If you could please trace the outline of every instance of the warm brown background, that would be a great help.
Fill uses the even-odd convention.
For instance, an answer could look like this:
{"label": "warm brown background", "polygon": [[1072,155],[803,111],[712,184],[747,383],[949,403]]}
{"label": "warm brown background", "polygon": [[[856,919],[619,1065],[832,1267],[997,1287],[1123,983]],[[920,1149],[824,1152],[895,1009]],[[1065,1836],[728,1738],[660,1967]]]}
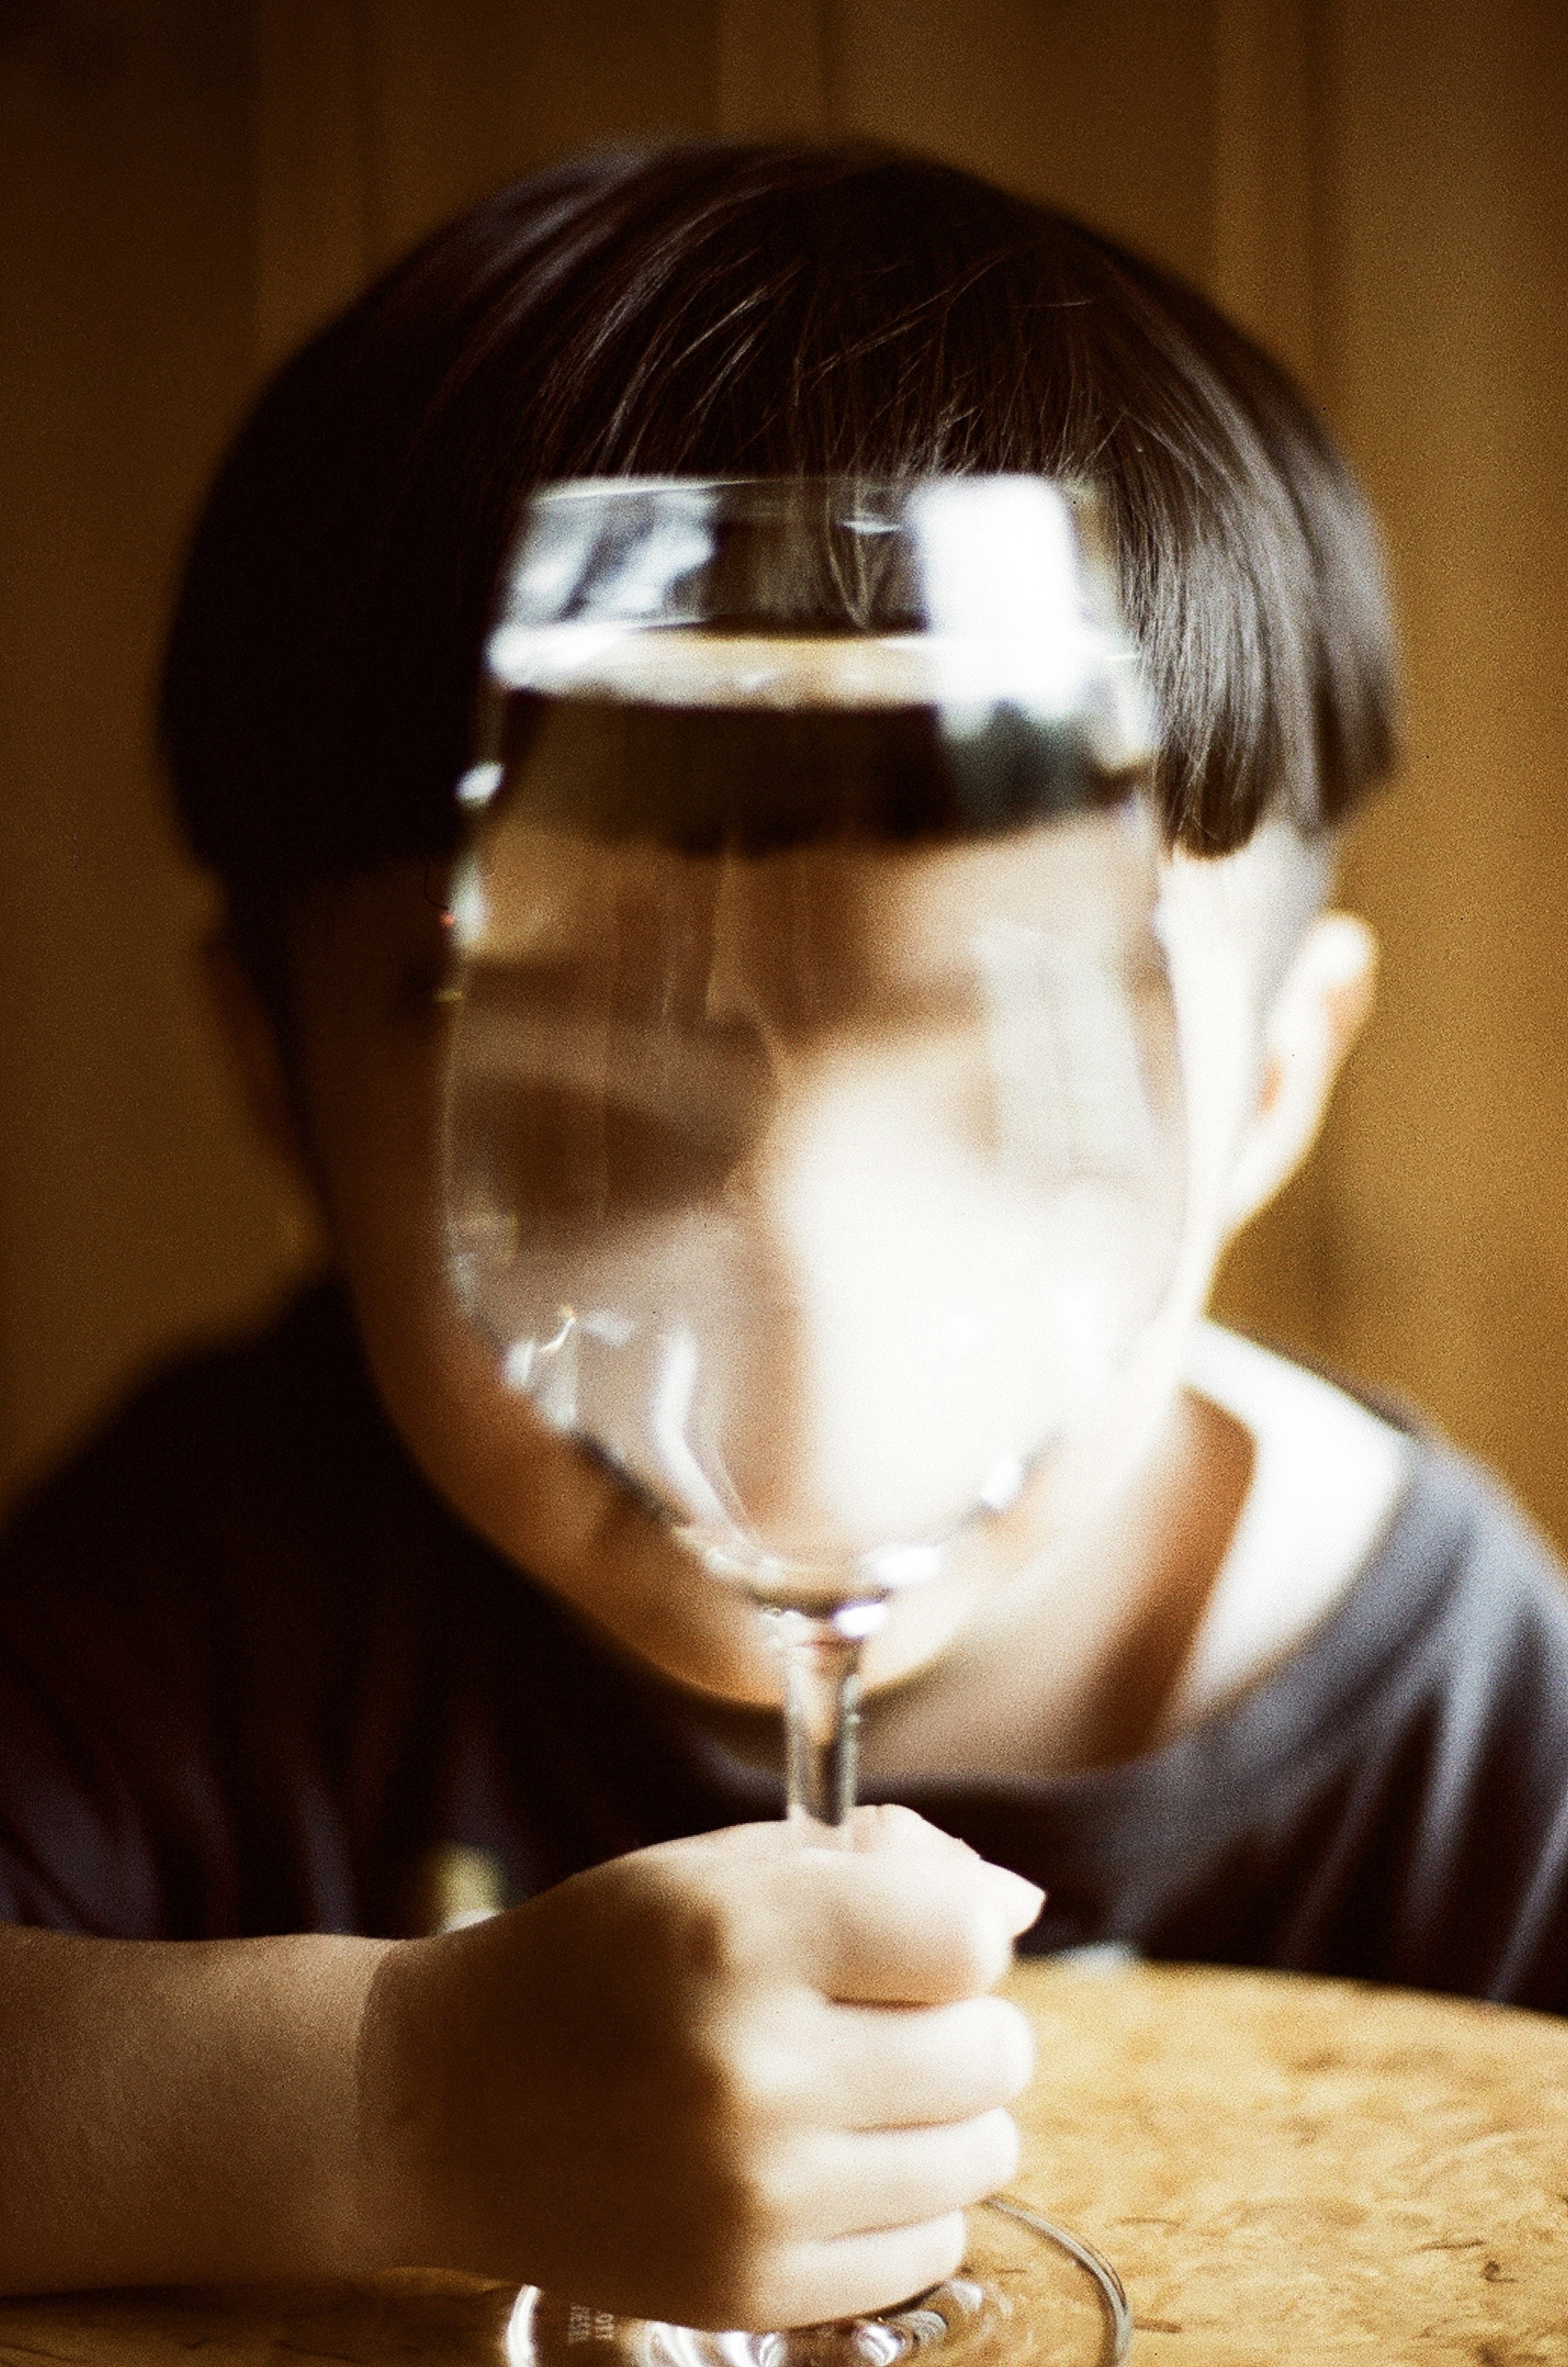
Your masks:
{"label": "warm brown background", "polygon": [[171,848],[148,752],[147,692],[172,571],[199,484],[266,365],[418,232],[510,175],[580,144],[644,131],[859,129],[925,146],[1080,212],[1201,282],[1296,367],[1325,403],[1383,514],[1407,651],[1411,748],[1403,790],[1357,832],[1346,883],[1387,945],[1386,998],[1313,1172],[1233,1263],[1226,1305],[1263,1329],[1416,1398],[1501,1466],[1561,1540],[1568,1541],[1563,1401],[1568,1376],[1568,1086],[1559,1064],[1565,1031],[1568,370],[1568,12],[1558,0],[0,0],[0,1486],[35,1467],[165,1342],[263,1301],[303,1254],[302,1225],[233,1119],[191,988],[187,949],[203,901]]}

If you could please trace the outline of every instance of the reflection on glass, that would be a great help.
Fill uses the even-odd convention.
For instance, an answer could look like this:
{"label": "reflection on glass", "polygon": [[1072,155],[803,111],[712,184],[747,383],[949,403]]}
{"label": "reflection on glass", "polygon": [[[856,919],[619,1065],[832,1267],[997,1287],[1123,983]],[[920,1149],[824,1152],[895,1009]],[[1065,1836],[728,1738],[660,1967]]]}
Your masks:
{"label": "reflection on glass", "polygon": [[1005,1512],[1105,1403],[1163,1304],[1183,1223],[1183,1096],[1158,914],[1158,834],[1144,793],[1151,730],[1088,494],[1032,479],[910,481],[601,482],[552,489],[531,504],[491,649],[492,742],[463,787],[474,823],[453,897],[458,981],[447,1105],[446,1255],[454,1287],[512,1388],[610,1469],[708,1567],[752,1593],[784,1648],[792,1815],[822,1836],[848,1814],[857,1655],[897,1591],[933,1576],[955,1538]]}
{"label": "reflection on glass", "polygon": [[535,819],[525,780],[497,806],[456,908],[467,977],[454,1075],[450,1236],[458,1284],[512,1381],[555,1425],[589,1440],[706,1556],[774,1603],[829,1604],[846,1587],[864,1601],[930,1570],[931,1556],[976,1512],[1010,1502],[1031,1466],[1100,1403],[1167,1281],[1180,1211],[1179,1115],[1169,1001],[1154,927],[1154,845],[1141,806],[1027,827],[995,842],[895,847],[829,841],[756,852],[685,853],[640,837],[601,842]]}

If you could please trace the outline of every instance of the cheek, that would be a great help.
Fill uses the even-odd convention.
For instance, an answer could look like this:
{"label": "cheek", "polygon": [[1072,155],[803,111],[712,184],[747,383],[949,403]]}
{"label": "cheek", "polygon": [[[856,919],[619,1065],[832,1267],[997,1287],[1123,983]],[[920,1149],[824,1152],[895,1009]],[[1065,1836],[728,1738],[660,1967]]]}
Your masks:
{"label": "cheek", "polygon": [[350,1289],[373,1365],[403,1361],[409,1352],[396,1343],[424,1334],[439,1310],[441,1281],[438,1226],[440,1160],[433,1060],[408,1056],[377,1057],[372,1048],[350,1046],[343,1058],[323,1068],[312,1081],[315,1124],[327,1217],[336,1256]]}
{"label": "cheek", "polygon": [[1261,1078],[1256,965],[1246,944],[1226,936],[1195,898],[1195,909],[1168,927],[1185,1110],[1187,1201],[1181,1295],[1197,1313],[1205,1300],[1224,1240],[1230,1182]]}
{"label": "cheek", "polygon": [[331,1210],[336,1249],[376,1385],[396,1428],[427,1476],[467,1521],[520,1559],[516,1508],[525,1499],[534,1444],[480,1341],[463,1324],[446,1296],[441,1248],[439,1136],[427,1095],[362,1093],[355,1108],[345,1109],[353,1152],[336,1162]]}
{"label": "cheek", "polygon": [[710,1579],[502,1383],[493,1353],[458,1314],[447,1293],[442,1262],[440,1136],[434,1054],[421,1061],[344,1060],[319,1082],[317,1136],[331,1229],[378,1395],[412,1459],[468,1525],[627,1649],[679,1682],[733,1699],[770,1703],[777,1698],[777,1671],[759,1622],[745,1601]]}
{"label": "cheek", "polygon": [[377,1387],[404,1442],[444,1495],[474,1524],[490,1528],[484,1511],[508,1494],[507,1461],[525,1454],[513,1424],[502,1421],[501,1392],[478,1342],[469,1338],[447,1305],[442,1264],[440,1217],[440,1138],[436,1055],[421,1048],[388,1047],[355,1039],[319,1067],[311,1081],[315,1136],[329,1229]]}

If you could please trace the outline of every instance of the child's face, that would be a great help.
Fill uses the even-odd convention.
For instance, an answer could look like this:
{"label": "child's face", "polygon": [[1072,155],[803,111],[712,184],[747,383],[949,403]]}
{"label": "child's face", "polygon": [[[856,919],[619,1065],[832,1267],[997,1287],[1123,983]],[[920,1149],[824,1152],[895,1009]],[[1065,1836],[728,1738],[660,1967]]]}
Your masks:
{"label": "child's face", "polygon": [[[440,1101],[449,1012],[435,999],[446,956],[439,879],[412,866],[361,880],[318,900],[300,925],[299,957],[302,1092],[310,1172],[355,1307],[370,1364],[393,1420],[425,1472],[468,1523],[628,1650],[681,1682],[733,1699],[773,1699],[775,1667],[747,1603],[710,1575],[607,1476],[540,1421],[450,1302],[442,1253]],[[1301,1144],[1259,1145],[1256,1112],[1267,1072],[1264,1011],[1314,885],[1311,859],[1282,832],[1267,832],[1240,855],[1204,865],[1180,857],[1161,866],[1159,933],[1166,946],[1185,1090],[1185,1218],[1156,1318],[1089,1427],[1046,1462],[1013,1508],[976,1529],[940,1579],[900,1598],[870,1653],[870,1681],[888,1681],[927,1662],[1015,1572],[1061,1543],[1131,1477],[1159,1434],[1179,1384],[1183,1345],[1238,1206],[1237,1163],[1263,1178],[1298,1155]],[[947,942],[960,943],[977,891],[988,911],[1021,919],[1063,882],[1058,830],[982,848],[939,849],[834,874],[836,975],[843,980],[831,1074],[863,1080],[866,1104],[905,1128],[902,1162],[921,1159],[924,1097],[904,1092],[905,1080],[940,1071],[941,1046],[885,1025],[887,991],[924,973]],[[795,1059],[797,1108],[841,1127],[844,1110],[803,1053]],[[963,1255],[963,1213],[933,1253]],[[585,945],[551,947],[555,968],[592,951]],[[865,1344],[848,1342],[849,1371]]]}

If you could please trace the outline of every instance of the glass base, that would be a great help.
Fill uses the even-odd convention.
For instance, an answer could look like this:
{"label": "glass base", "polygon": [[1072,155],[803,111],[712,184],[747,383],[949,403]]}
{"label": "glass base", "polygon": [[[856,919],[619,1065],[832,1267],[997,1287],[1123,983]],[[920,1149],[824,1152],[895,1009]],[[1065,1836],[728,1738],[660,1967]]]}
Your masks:
{"label": "glass base", "polygon": [[1111,2367],[1128,2355],[1134,2328],[1124,2292],[1113,2268],[1082,2240],[1006,2197],[996,2197],[970,2215],[967,2256],[957,2276],[886,2313],[776,2331],[706,2331],[596,2311],[528,2286],[520,2293],[506,2332],[508,2367],[894,2367],[919,2352],[944,2367]]}

